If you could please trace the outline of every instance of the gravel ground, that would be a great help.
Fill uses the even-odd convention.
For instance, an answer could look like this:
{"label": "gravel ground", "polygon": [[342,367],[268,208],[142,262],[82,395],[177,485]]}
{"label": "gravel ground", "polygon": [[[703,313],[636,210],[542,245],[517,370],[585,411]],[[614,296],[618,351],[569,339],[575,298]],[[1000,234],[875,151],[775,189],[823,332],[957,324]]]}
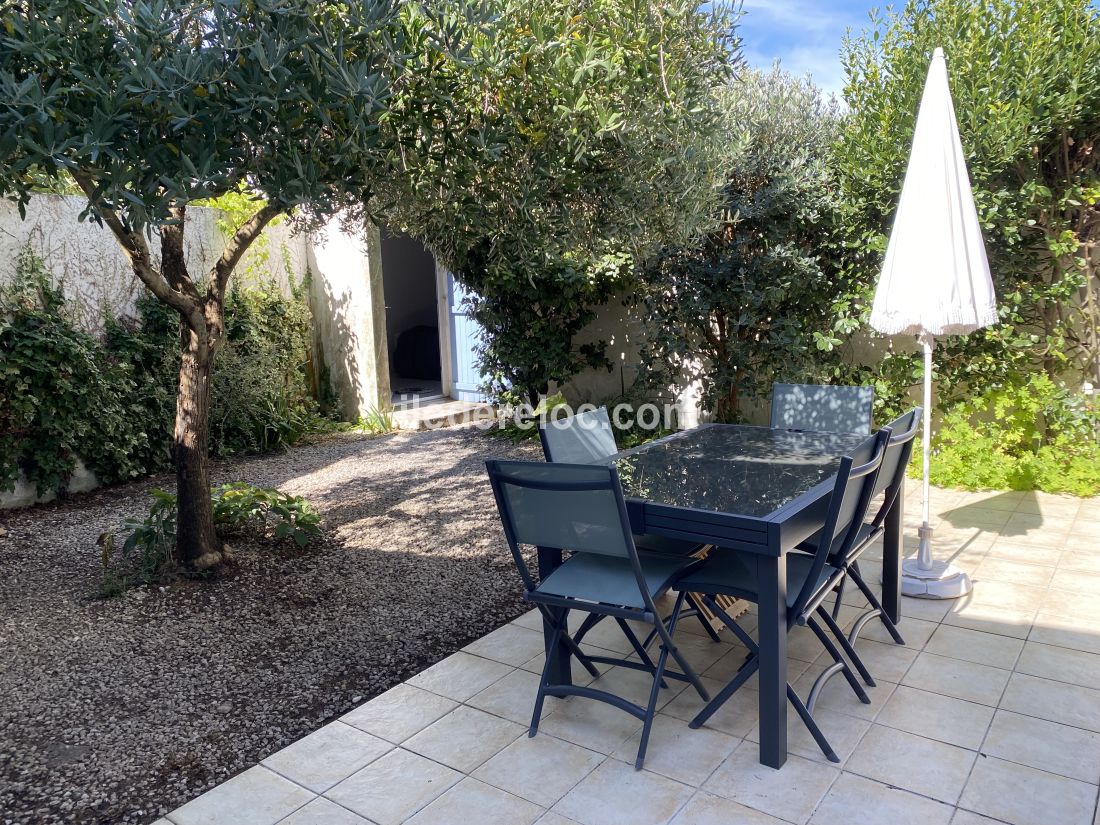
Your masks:
{"label": "gravel ground", "polygon": [[538,456],[537,445],[515,446],[468,429],[376,437],[340,436],[277,456],[219,463],[214,481],[243,480],[305,496],[322,512],[328,535],[323,546],[300,553],[234,542],[238,561],[215,579],[133,590],[117,600],[94,600],[98,577],[97,535],[148,506],[148,488],[170,488],[171,478],[161,477],[86,494],[58,504],[0,513],[0,564],[0,823],[90,823],[149,822],[519,614],[519,583],[503,538],[482,464],[488,456]]}

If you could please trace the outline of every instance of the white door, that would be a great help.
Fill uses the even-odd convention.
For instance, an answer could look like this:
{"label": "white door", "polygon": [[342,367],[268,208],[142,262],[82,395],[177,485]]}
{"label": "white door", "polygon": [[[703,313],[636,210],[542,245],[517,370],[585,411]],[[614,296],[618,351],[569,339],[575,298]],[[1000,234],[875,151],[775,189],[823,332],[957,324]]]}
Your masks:
{"label": "white door", "polygon": [[477,364],[477,350],[483,338],[481,327],[465,312],[462,304],[466,294],[461,284],[448,272],[446,278],[447,285],[449,341],[452,395],[456,400],[477,401],[487,401],[486,396],[481,392],[482,375]]}

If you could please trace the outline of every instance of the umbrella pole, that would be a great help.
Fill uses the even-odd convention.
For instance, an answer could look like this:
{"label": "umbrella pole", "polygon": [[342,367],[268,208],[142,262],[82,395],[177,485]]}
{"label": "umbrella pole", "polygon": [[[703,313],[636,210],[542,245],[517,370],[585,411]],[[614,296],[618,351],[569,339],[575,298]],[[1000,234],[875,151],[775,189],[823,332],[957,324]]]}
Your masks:
{"label": "umbrella pole", "polygon": [[919,530],[919,550],[917,558],[903,562],[902,591],[904,595],[923,598],[938,599],[958,598],[970,592],[972,585],[969,576],[949,562],[935,561],[932,554],[931,541],[933,532],[930,510],[930,483],[929,479],[931,430],[933,335],[923,332],[919,339],[923,349],[924,359],[923,394],[923,429],[922,442],[923,464],[923,489],[922,524]]}
{"label": "umbrella pole", "polygon": [[926,332],[921,337],[924,359],[923,390],[923,425],[922,438],[923,468],[922,525],[919,531],[919,546],[918,563],[921,570],[930,572],[933,568],[933,560],[931,548],[931,541],[933,530],[930,520],[930,453],[931,431],[932,379],[932,361],[934,337]]}

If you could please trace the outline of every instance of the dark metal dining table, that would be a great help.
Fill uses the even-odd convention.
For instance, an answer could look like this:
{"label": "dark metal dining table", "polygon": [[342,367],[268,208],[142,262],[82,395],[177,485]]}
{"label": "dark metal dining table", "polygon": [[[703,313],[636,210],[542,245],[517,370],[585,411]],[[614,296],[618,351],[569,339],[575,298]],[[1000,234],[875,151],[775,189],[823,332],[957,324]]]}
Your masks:
{"label": "dark metal dining table", "polygon": [[[787,759],[787,607],[786,554],[822,528],[832,482],[842,456],[867,437],[862,435],[789,430],[737,425],[706,424],[618,453],[606,461],[615,465],[622,482],[633,531],[714,545],[712,552],[736,552],[755,562],[760,600],[758,607],[760,763],[778,769]],[[900,567],[904,494],[902,490],[885,522],[882,606],[893,621],[900,622]],[[551,681],[570,683],[569,651],[561,644],[556,651],[546,651],[551,658]],[[562,562],[562,551],[539,547],[539,572],[543,578]]]}

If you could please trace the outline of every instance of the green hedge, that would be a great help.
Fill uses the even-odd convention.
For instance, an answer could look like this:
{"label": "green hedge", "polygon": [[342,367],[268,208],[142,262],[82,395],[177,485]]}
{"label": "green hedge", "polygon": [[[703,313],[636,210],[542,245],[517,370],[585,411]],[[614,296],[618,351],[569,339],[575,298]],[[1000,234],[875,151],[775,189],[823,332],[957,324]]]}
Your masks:
{"label": "green hedge", "polygon": [[[13,285],[0,292],[0,489],[11,490],[22,472],[41,494],[64,491],[79,456],[104,484],[135,478],[169,467],[179,361],[178,324],[174,313],[150,297],[139,299],[137,321],[108,318],[103,336],[92,336],[78,327],[60,289],[53,285],[41,261],[28,248],[21,253]],[[293,442],[314,425],[318,417],[308,378],[310,315],[301,291],[285,297],[274,285],[236,288],[226,302],[227,343],[217,358],[213,377],[211,423],[211,454],[218,456],[267,451]]]}

